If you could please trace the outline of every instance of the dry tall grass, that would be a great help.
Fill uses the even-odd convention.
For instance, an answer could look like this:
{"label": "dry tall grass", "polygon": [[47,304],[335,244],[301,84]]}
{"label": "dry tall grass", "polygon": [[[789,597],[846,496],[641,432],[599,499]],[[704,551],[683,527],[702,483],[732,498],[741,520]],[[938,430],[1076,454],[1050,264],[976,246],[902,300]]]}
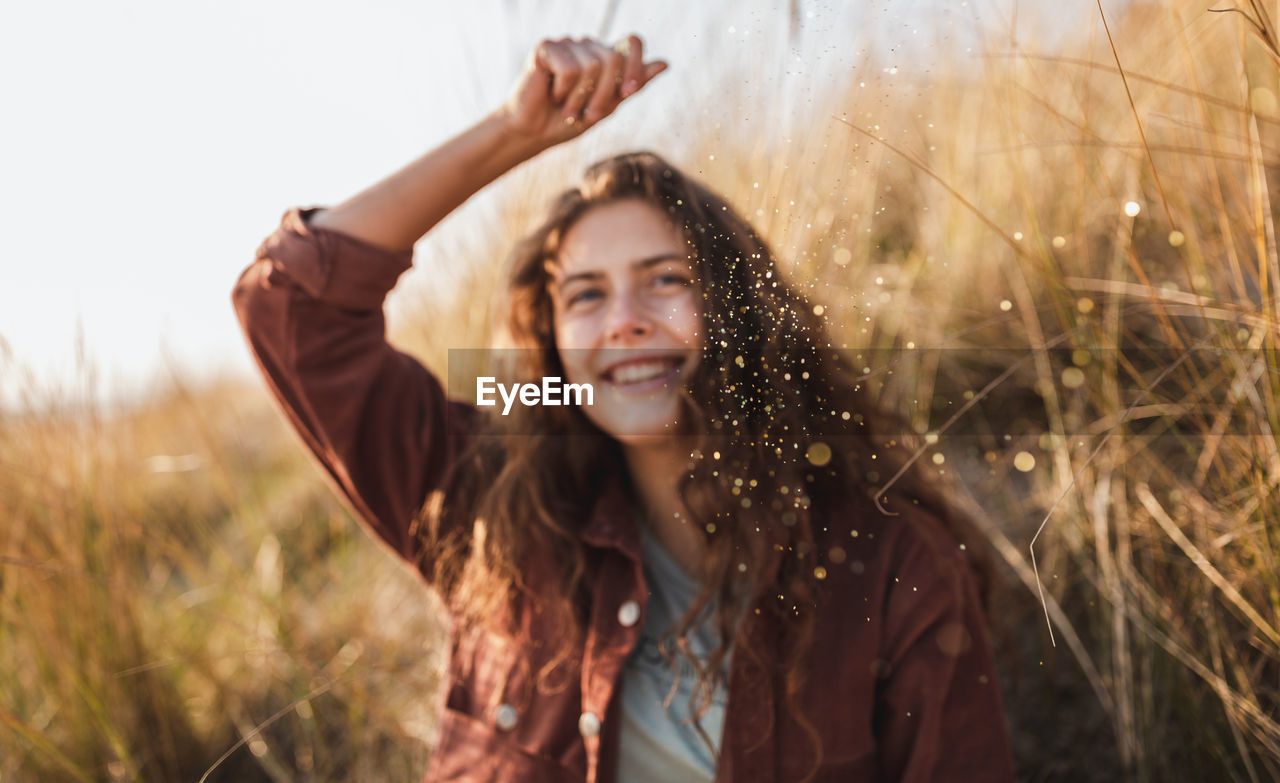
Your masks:
{"label": "dry tall grass", "polygon": [[[1280,67],[1274,28],[1260,5],[1213,15],[1200,2],[1126,7],[1089,41],[1070,40],[1050,52],[1011,41],[910,85],[873,67],[830,92],[806,134],[775,145],[730,138],[690,154],[707,179],[753,218],[827,314],[839,342],[866,357],[867,378],[910,409],[930,464],[959,478],[960,499],[985,526],[1008,576],[994,616],[1018,764],[1026,780],[1280,780],[1280,482],[1276,204],[1271,194],[1280,182]],[[416,779],[425,757],[439,652],[431,605],[411,577],[347,520],[258,388],[177,388],[145,411],[113,421],[84,409],[0,422],[0,672],[0,780],[194,780],[240,740],[210,780]],[[453,318],[427,335],[416,318],[399,323],[393,339],[443,372],[446,347],[484,344],[497,265],[477,265]],[[473,257],[495,256],[533,216],[526,207],[582,162],[569,149],[528,166],[506,183],[512,206],[500,243],[464,248]]]}
{"label": "dry tall grass", "polygon": [[419,584],[389,556],[368,545],[324,491],[260,389],[230,386],[191,393],[176,384],[142,412],[108,420],[87,407],[5,423],[0,440],[0,492],[5,510],[0,577],[0,780],[198,780],[226,749],[245,743],[209,780],[412,779],[425,757],[422,744],[433,722],[428,699],[436,684],[440,638]]}

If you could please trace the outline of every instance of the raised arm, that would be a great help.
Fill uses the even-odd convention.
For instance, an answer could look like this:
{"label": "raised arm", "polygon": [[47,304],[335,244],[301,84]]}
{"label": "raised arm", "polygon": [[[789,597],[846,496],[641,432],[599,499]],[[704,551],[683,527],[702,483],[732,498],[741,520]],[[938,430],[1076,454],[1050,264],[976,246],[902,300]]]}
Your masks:
{"label": "raised arm", "polygon": [[531,54],[519,83],[505,103],[474,127],[340,205],[317,216],[315,225],[340,231],[390,250],[410,250],[419,238],[465,200],[512,167],[550,147],[575,137],[608,115],[626,98],[667,67],[660,61],[644,64],[641,39],[633,36],[612,50],[591,39],[542,41]]}
{"label": "raised arm", "polygon": [[[411,266],[413,243],[459,205],[510,168],[552,146],[580,134],[613,111],[617,105],[665,67],[662,63],[643,63],[640,40],[632,36],[627,56],[591,40],[542,41],[533,51],[510,99],[479,122],[395,173],[333,208],[288,209],[277,229],[259,246],[254,261],[242,272],[233,290],[233,305],[251,351],[277,403],[344,502],[367,527],[403,557],[416,561],[420,555],[409,527],[419,508],[463,447],[475,411],[467,403],[448,400],[441,384],[418,362],[386,342],[383,302],[401,274]],[[430,559],[418,561],[422,572],[430,574]]]}

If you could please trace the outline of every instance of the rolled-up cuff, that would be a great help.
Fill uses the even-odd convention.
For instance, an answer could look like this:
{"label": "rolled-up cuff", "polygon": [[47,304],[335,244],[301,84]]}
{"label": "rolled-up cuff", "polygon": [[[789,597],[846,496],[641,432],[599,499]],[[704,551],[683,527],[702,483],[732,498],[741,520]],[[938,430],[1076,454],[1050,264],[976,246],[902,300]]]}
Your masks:
{"label": "rolled-up cuff", "polygon": [[266,280],[273,285],[291,281],[313,298],[339,307],[351,309],[374,309],[380,307],[400,276],[412,266],[413,251],[390,251],[333,229],[311,226],[308,222],[311,216],[325,207],[293,207],[284,213],[279,227],[258,248],[256,258],[270,258],[273,267]]}

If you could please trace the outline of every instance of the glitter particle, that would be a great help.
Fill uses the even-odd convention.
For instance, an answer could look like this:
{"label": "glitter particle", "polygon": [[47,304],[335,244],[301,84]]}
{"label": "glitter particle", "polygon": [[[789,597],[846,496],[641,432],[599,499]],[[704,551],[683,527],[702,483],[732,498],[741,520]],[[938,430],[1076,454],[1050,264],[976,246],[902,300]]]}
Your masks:
{"label": "glitter particle", "polygon": [[826,465],[830,460],[832,456],[831,448],[827,444],[820,442],[813,442],[806,451],[806,458],[813,466],[820,467]]}

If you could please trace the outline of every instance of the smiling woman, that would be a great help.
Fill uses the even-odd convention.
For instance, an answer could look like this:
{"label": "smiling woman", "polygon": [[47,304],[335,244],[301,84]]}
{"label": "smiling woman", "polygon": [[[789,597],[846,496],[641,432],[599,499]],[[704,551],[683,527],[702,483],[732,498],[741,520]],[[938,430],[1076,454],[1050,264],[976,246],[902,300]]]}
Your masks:
{"label": "smiling woman", "polygon": [[702,336],[701,300],[686,241],[669,216],[646,200],[631,198],[596,206],[571,223],[556,246],[553,238],[544,268],[552,279],[548,287],[553,303],[554,338],[570,381],[596,383],[602,391],[597,405],[584,412],[596,425],[624,444],[652,436],[667,436],[689,431],[689,421],[680,419],[681,380],[699,365]]}
{"label": "smiling woman", "polygon": [[636,152],[599,161],[552,203],[545,219],[515,246],[510,266],[508,327],[526,380],[555,378],[598,390],[592,406],[520,405],[497,412],[448,398],[435,376],[385,341],[382,301],[411,263],[414,241],[504,170],[592,127],[667,66],[643,61],[641,41],[632,35],[620,52],[590,39],[543,41],[508,102],[474,127],[336,208],[291,209],[235,285],[234,302],[250,346],[282,410],[356,516],[442,594],[453,618],[451,655],[428,780],[541,781],[1012,780],[1008,741],[983,618],[985,574],[971,530],[921,474],[906,468],[892,493],[872,499],[877,477],[903,467],[900,421],[870,400],[833,354],[815,308],[785,282],[770,248],[723,198],[654,153]]}

